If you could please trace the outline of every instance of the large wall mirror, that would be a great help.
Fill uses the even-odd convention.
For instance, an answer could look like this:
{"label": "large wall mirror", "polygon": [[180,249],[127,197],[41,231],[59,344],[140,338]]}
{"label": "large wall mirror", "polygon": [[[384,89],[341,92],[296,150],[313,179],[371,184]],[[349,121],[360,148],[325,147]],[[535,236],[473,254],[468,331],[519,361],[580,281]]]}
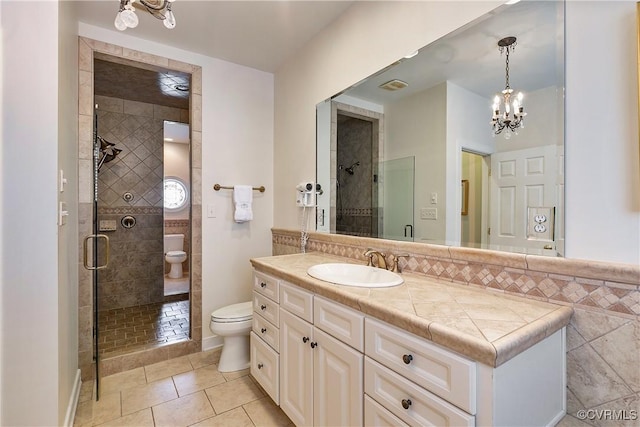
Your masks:
{"label": "large wall mirror", "polygon": [[[553,256],[564,256],[564,1],[521,1],[512,5],[505,5],[424,47],[414,56],[405,58],[317,105],[317,180],[324,191],[318,196],[317,231],[371,237]],[[504,121],[505,105],[503,91],[513,89],[508,119]]]}

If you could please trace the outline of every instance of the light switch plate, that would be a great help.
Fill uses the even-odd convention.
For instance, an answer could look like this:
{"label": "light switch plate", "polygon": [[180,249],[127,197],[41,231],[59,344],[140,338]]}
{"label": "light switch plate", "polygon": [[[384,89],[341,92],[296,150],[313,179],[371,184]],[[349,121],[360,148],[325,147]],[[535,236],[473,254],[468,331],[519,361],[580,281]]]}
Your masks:
{"label": "light switch plate", "polygon": [[210,218],[216,218],[216,206],[213,204],[208,204],[207,207],[207,217]]}
{"label": "light switch plate", "polygon": [[420,211],[420,218],[423,220],[437,220],[437,208],[421,208]]}

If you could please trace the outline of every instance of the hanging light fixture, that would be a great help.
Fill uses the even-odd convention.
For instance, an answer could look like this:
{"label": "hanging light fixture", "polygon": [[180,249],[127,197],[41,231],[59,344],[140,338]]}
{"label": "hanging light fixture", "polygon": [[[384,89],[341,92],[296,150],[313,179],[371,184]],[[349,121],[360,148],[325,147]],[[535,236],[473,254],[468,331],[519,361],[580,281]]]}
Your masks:
{"label": "hanging light fixture", "polygon": [[118,30],[123,31],[127,28],[135,28],[138,24],[138,18],[135,12],[134,3],[137,2],[139,8],[144,8],[151,14],[158,19],[162,20],[165,27],[172,30],[176,25],[176,20],[171,8],[174,0],[120,0],[120,7],[115,19],[114,24]]}
{"label": "hanging light fixture", "polygon": [[516,43],[516,37],[510,36],[502,39],[498,41],[498,48],[501,54],[506,52],[506,61],[505,72],[506,78],[505,89],[501,91],[502,96],[498,95],[495,96],[492,108],[493,113],[491,123],[494,135],[500,134],[501,132],[505,131],[504,135],[505,139],[509,139],[513,134],[517,134],[517,129],[524,127],[523,119],[526,115],[523,105],[523,95],[520,91],[516,96],[512,96],[514,90],[510,88],[509,79],[509,53],[514,50]]}

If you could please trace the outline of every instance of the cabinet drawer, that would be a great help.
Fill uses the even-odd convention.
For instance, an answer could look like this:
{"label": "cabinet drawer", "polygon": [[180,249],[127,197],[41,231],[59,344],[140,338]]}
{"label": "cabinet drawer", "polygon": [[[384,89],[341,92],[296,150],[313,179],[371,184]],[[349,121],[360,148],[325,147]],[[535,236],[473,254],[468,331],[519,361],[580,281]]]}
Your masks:
{"label": "cabinet drawer", "polygon": [[279,404],[279,355],[271,348],[262,341],[253,331],[250,335],[250,347],[251,351],[250,356],[251,360],[250,371],[253,376],[276,404]]}
{"label": "cabinet drawer", "polygon": [[262,295],[254,291],[253,296],[253,310],[275,326],[277,327],[279,324],[279,315],[278,304]]}
{"label": "cabinet drawer", "polygon": [[275,278],[264,273],[254,271],[254,290],[259,293],[276,302],[279,302],[279,280]]}
{"label": "cabinet drawer", "polygon": [[409,425],[405,423],[385,408],[368,396],[364,394],[364,425],[368,427],[409,427]]}
{"label": "cabinet drawer", "polygon": [[267,321],[258,314],[254,312],[252,327],[253,332],[276,351],[279,352],[279,329]]}
{"label": "cabinet drawer", "polygon": [[396,373],[365,356],[365,367],[364,372],[365,380],[365,393],[371,397],[395,415],[408,424],[424,426],[430,425],[437,426],[475,426],[475,417],[466,413],[436,396]]}
{"label": "cabinet drawer", "polygon": [[476,414],[476,366],[475,362],[468,360],[423,339],[411,334],[368,317],[365,321],[365,354],[384,365],[471,414]]}
{"label": "cabinet drawer", "polygon": [[361,352],[364,352],[364,315],[343,305],[338,304],[317,296],[314,296],[313,324],[324,331],[348,345]]}
{"label": "cabinet drawer", "polygon": [[285,282],[281,282],[279,287],[280,299],[280,307],[310,323],[313,323],[313,294],[301,288],[288,284]]}

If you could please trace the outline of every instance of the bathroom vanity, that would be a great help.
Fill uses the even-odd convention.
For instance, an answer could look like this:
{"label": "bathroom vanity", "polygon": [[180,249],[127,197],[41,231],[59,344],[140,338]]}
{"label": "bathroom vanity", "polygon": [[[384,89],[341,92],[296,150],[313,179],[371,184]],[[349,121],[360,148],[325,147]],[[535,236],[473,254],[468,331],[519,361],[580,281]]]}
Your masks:
{"label": "bathroom vanity", "polygon": [[251,336],[251,373],[269,395],[297,425],[475,426],[555,425],[566,412],[565,387],[565,328],[573,311],[569,308],[505,295],[412,274],[402,274],[405,283],[395,287],[371,289],[337,285],[316,279],[307,274],[308,268],[317,264],[355,261],[325,254],[310,253],[251,259],[254,268],[253,325]]}

